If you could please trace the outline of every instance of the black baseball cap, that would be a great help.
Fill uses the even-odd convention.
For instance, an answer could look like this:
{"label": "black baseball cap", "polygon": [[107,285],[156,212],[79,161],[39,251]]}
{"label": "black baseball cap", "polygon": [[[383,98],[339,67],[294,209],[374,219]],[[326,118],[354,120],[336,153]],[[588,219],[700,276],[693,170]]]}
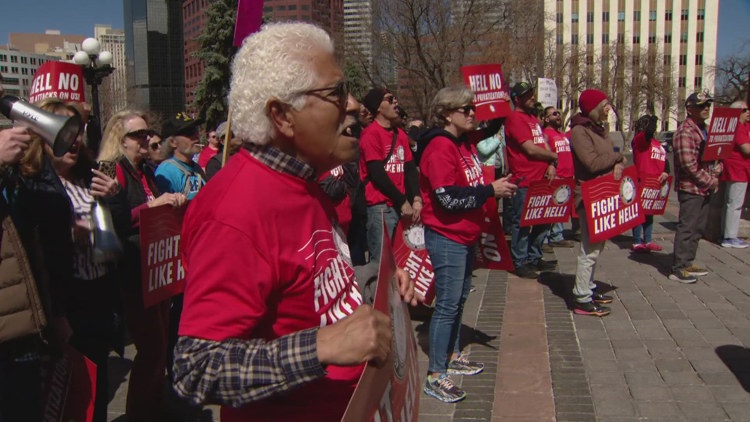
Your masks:
{"label": "black baseball cap", "polygon": [[162,134],[165,139],[176,135],[187,134],[195,129],[204,122],[200,119],[194,119],[185,112],[178,112],[165,121],[162,127]]}
{"label": "black baseball cap", "polygon": [[703,91],[705,92],[694,92],[688,96],[685,102],[685,107],[692,107],[701,106],[708,103],[713,103],[714,99],[708,94],[710,93]]}
{"label": "black baseball cap", "polygon": [[518,82],[511,90],[511,97],[513,98],[522,96],[534,89],[533,85],[527,82]]}

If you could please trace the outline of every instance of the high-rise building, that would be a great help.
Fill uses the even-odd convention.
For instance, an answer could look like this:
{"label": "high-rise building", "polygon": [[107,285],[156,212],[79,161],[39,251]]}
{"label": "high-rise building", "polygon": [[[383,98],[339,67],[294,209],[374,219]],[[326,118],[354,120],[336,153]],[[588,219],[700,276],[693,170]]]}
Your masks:
{"label": "high-rise building", "polygon": [[[567,57],[578,57],[577,63],[570,63],[563,80],[557,80],[558,89],[571,83],[574,74],[591,76],[590,84],[609,88],[608,93],[620,99],[621,117],[627,124],[646,112],[653,112],[660,118],[663,130],[674,129],[679,121],[685,118],[684,100],[693,91],[702,90],[715,91],[715,79],[710,69],[716,62],[719,0],[545,0],[545,29],[554,35],[547,38],[548,50],[557,52],[556,60],[558,64]],[[648,92],[665,93],[653,101],[648,99]],[[577,67],[584,70],[576,73],[570,69]],[[549,68],[556,63],[550,60],[546,64]],[[659,80],[648,81],[648,77]]]}
{"label": "high-rise building", "polygon": [[100,111],[103,124],[106,124],[108,118],[118,111],[127,107],[127,87],[126,68],[125,45],[125,34],[123,30],[119,29],[114,29],[109,25],[96,24],[94,28],[94,36],[100,43],[101,47],[101,51],[108,51],[112,53],[113,59],[112,64],[114,71],[107,77],[103,81],[99,93],[100,107]]}
{"label": "high-rise building", "polygon": [[272,21],[300,21],[313,23],[327,30],[336,41],[343,32],[343,20],[344,7],[343,0],[264,0],[263,15]]}
{"label": "high-rise building", "polygon": [[345,53],[347,57],[369,68],[372,66],[373,52],[373,39],[374,35],[373,24],[373,8],[371,0],[344,0],[344,37]]}
{"label": "high-rise building", "polygon": [[[11,95],[28,100],[34,74],[41,65],[49,61],[57,61],[60,57],[30,52],[24,52],[16,50],[0,49],[0,84],[3,87],[5,95]],[[0,129],[11,126],[11,121],[4,118],[4,116],[0,115]]]}
{"label": "high-rise building", "polygon": [[76,51],[81,51],[81,44],[86,37],[82,35],[71,35],[63,34],[58,30],[46,30],[44,34],[26,33],[10,33],[7,49],[30,53],[43,54],[56,57],[62,60],[71,60]]}
{"label": "high-rise building", "polygon": [[203,76],[204,66],[204,62],[193,55],[200,49],[200,43],[195,39],[205,30],[208,20],[206,12],[209,6],[209,2],[205,0],[183,0],[182,4],[183,22],[184,46],[185,103],[187,108],[192,111],[192,105],[195,95],[195,91]]}
{"label": "high-rise building", "polygon": [[124,19],[126,66],[126,72],[128,83],[128,103],[139,108],[167,115],[185,110],[184,83],[184,57],[182,9],[182,3],[174,0],[124,0]]}

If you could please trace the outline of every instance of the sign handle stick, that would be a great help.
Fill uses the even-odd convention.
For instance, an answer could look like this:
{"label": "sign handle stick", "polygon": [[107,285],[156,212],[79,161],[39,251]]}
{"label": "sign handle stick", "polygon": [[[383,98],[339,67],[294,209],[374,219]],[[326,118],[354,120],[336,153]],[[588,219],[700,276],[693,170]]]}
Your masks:
{"label": "sign handle stick", "polygon": [[226,132],[225,135],[223,152],[222,159],[222,168],[224,167],[228,159],[228,155],[229,145],[231,138],[231,107],[228,112]]}

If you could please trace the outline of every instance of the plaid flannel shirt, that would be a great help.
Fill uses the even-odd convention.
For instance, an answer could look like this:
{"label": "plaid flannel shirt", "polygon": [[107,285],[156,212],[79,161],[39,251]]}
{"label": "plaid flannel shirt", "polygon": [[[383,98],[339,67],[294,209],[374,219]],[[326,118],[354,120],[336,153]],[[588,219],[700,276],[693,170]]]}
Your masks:
{"label": "plaid flannel shirt", "polygon": [[[227,339],[222,342],[183,336],[179,338],[174,351],[174,388],[181,397],[195,404],[214,403],[234,407],[238,407],[282,393],[327,375],[317,356],[317,327],[297,332],[269,341],[261,339]],[[314,178],[314,170],[308,165],[273,147],[245,146],[254,157],[276,171],[293,175],[308,180]]]}
{"label": "plaid flannel shirt", "polygon": [[679,127],[675,133],[673,139],[675,166],[675,172],[677,179],[675,186],[675,191],[682,191],[692,194],[704,196],[708,195],[712,177],[718,176],[723,168],[722,163],[701,162],[701,154],[706,140],[703,132],[692,118],[687,118]]}

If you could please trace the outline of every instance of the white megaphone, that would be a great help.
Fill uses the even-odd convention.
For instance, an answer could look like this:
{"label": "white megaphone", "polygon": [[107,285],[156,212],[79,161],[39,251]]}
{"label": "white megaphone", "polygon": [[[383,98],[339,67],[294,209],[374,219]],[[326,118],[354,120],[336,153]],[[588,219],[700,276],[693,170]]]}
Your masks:
{"label": "white megaphone", "polygon": [[59,115],[45,111],[13,96],[5,96],[0,99],[0,112],[4,115],[12,120],[21,122],[29,126],[29,128],[42,137],[51,147],[55,156],[60,156],[64,155],[75,141],[84,124],[79,115],[67,116]]}

